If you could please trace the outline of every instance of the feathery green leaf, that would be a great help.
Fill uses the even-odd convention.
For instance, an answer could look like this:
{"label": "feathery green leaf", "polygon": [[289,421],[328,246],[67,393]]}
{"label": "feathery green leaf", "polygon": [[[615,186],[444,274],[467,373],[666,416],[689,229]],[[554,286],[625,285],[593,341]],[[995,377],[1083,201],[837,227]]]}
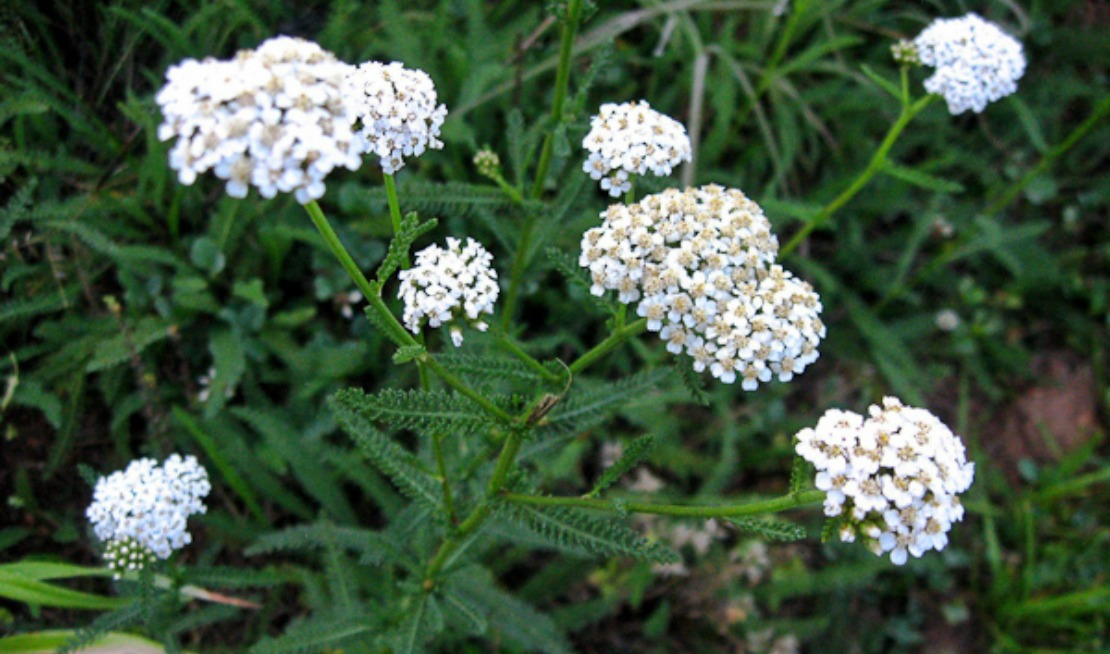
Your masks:
{"label": "feathery green leaf", "polygon": [[741,530],[760,535],[769,540],[788,542],[799,540],[806,537],[806,529],[799,525],[783,521],[769,521],[746,518],[723,518],[729,523]]}
{"label": "feathery green leaf", "polygon": [[608,488],[630,470],[638,465],[650,455],[655,443],[653,434],[645,434],[632,442],[625,450],[622,456],[603,472],[588,496],[593,497]]}

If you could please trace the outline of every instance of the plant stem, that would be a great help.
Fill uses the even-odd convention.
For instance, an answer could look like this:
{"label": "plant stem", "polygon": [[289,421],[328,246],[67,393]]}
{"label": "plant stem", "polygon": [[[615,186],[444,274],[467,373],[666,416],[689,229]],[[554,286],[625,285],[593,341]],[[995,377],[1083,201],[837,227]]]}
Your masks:
{"label": "plant stem", "polygon": [[[557,70],[552,111],[550,119],[551,126],[544,140],[535,179],[530,194],[533,199],[539,198],[549,169],[553,152],[555,132],[563,117],[569,82],[570,63],[574,38],[581,12],[582,0],[570,0],[565,21],[562,26],[562,36],[560,54]],[[512,320],[530,249],[535,219],[534,213],[525,211],[524,220],[510,275],[509,285],[503,306],[502,327],[506,331]]]}
{"label": "plant stem", "polygon": [[528,367],[539,375],[549,383],[557,383],[563,380],[561,376],[545,368],[540,362],[525,351],[504,332],[500,330],[494,330],[494,335],[502,346]]}
{"label": "plant stem", "polygon": [[457,524],[457,515],[452,492],[442,448],[442,439],[440,434],[435,434],[432,439],[434,452],[444,500],[444,505],[448,513],[448,518],[451,524]]}
{"label": "plant stem", "polygon": [[511,423],[515,419],[511,415],[471,388],[437,361],[429,354],[425,354],[422,358],[423,363],[445,383],[455,390],[480,406],[499,421],[505,423]]}
{"label": "plant stem", "polygon": [[576,497],[559,497],[537,496],[515,493],[502,493],[500,497],[511,502],[541,506],[551,506],[570,507],[619,513],[623,511],[648,514],[684,517],[739,517],[780,512],[786,510],[820,503],[827,494],[822,490],[808,490],[795,495],[789,494],[780,497],[741,504],[719,505],[688,505],[640,502],[625,502],[618,506],[607,500]]}
{"label": "plant stem", "polygon": [[531,198],[537,198],[541,195],[553,152],[555,131],[562,120],[569,83],[569,72],[573,43],[582,9],[582,0],[570,0],[567,7],[566,18],[562,25],[561,46],[555,84],[552,111],[550,121],[550,130],[545,137],[536,176],[531,191]]}
{"label": "plant stem", "polygon": [[568,367],[572,374],[578,374],[587,368],[629,338],[643,332],[647,325],[647,320],[643,318],[614,331],[609,337],[581,356]]}
{"label": "plant stem", "polygon": [[508,435],[496,462],[494,472],[488,484],[485,501],[478,505],[463,522],[453,535],[444,540],[426,569],[424,585],[426,591],[433,589],[435,584],[435,578],[461,543],[484,523],[490,512],[489,502],[498,496],[505,482],[509,470],[514,462],[524,437],[524,431],[513,429]]}
{"label": "plant stem", "polygon": [[838,210],[853,198],[883,168],[887,161],[887,156],[900,135],[915,116],[940,96],[928,95],[911,104],[904,105],[900,114],[866,167],[841,194],[815,214],[791,239],[779,252],[779,256],[786,256],[799,246],[813,230],[821,226]]}
{"label": "plant stem", "polygon": [[[384,184],[393,227],[393,233],[395,237],[400,233],[402,226],[402,217],[400,209],[394,177],[392,174],[383,174]],[[408,254],[406,253],[402,260],[401,269],[408,269],[410,265]]]}

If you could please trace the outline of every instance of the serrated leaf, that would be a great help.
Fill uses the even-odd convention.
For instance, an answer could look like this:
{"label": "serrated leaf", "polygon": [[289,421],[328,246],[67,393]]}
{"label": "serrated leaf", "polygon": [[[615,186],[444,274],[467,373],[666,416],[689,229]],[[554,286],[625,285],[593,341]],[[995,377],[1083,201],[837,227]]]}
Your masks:
{"label": "serrated leaf", "polygon": [[246,360],[244,347],[240,336],[234,329],[222,328],[214,331],[209,342],[209,351],[212,357],[214,373],[209,381],[208,394],[204,409],[205,418],[211,419],[225,406],[231,394],[239,383],[246,370]]}
{"label": "serrated leaf", "polygon": [[475,565],[458,571],[449,578],[451,595],[457,595],[467,606],[471,606],[486,617],[491,637],[505,640],[519,650],[531,652],[538,651],[548,654],[566,654],[572,651],[572,647],[560,628],[553,620],[498,586],[496,579],[488,570]]}
{"label": "serrated leaf", "polygon": [[674,366],[677,371],[684,386],[694,402],[702,406],[710,406],[710,399],[704,389],[704,382],[701,376],[685,361],[681,359],[676,359]]}
{"label": "serrated leaf", "polygon": [[327,540],[331,539],[336,546],[360,554],[363,560],[373,565],[379,565],[388,561],[404,561],[412,558],[403,549],[383,532],[351,527],[340,526],[324,523],[297,525],[261,536],[245,549],[244,553],[249,556],[285,551],[317,551],[323,548]]}
{"label": "serrated leaf", "polygon": [[395,364],[403,364],[422,357],[427,352],[423,345],[409,345],[398,348],[393,355],[392,360]]}
{"label": "serrated leaf", "polygon": [[806,469],[805,460],[799,455],[795,453],[792,462],[790,477],[790,495],[796,495],[801,492],[806,479]]}
{"label": "serrated leaf", "polygon": [[449,353],[443,353],[436,356],[437,361],[453,372],[474,381],[510,380],[526,384],[534,384],[539,378],[536,372],[516,359],[505,359],[488,356],[479,356],[467,354]]}
{"label": "serrated leaf", "polygon": [[408,256],[412,245],[419,237],[433,229],[439,222],[434,218],[421,223],[416,213],[410,213],[403,217],[400,229],[391,240],[386,254],[376,273],[376,280],[379,287],[384,284],[403,263]]}
{"label": "serrated leaf", "polygon": [[86,372],[96,372],[122,363],[137,355],[149,346],[167,337],[170,332],[171,324],[159,318],[149,316],[142,319],[125,333],[121,333],[101,343],[95,351],[91,361],[86,366]]}
{"label": "serrated leaf", "polygon": [[678,562],[680,558],[675,552],[658,543],[651,543],[634,531],[615,521],[604,521],[589,515],[583,511],[562,507],[538,507],[519,503],[498,502],[493,505],[494,512],[528,527],[560,550],[606,556],[628,556],[655,562],[668,563]]}
{"label": "serrated leaf", "polygon": [[806,532],[803,526],[783,521],[766,521],[747,518],[726,518],[725,521],[744,531],[756,534],[773,541],[790,542],[800,540],[806,537]]}
{"label": "serrated leaf", "polygon": [[645,460],[650,455],[655,443],[654,436],[650,434],[645,434],[632,442],[625,450],[622,456],[614,462],[612,466],[606,469],[588,495],[589,497],[593,497],[608,488],[625,474]]}
{"label": "serrated leaf", "polygon": [[436,391],[385,389],[375,394],[367,394],[359,389],[352,388],[339,391],[333,398],[333,402],[350,408],[366,418],[387,423],[391,429],[411,429],[429,433],[471,433],[483,430],[495,424],[481,408],[468,399],[456,393]]}
{"label": "serrated leaf", "polygon": [[403,494],[435,511],[440,510],[440,488],[435,479],[424,470],[418,459],[406,450],[377,431],[368,420],[358,413],[355,408],[347,405],[333,397],[330,404],[339,424],[374,465],[394,483]]}
{"label": "serrated leaf", "polygon": [[425,651],[425,644],[431,640],[443,630],[444,621],[435,596],[428,593],[422,593],[416,600],[416,606],[408,610],[395,636],[392,640],[395,654],[418,654]]}
{"label": "serrated leaf", "polygon": [[964,187],[959,183],[937,177],[912,168],[906,167],[887,160],[882,167],[882,172],[890,176],[915,186],[939,192],[955,194],[963,191]]}
{"label": "serrated leaf", "polygon": [[607,384],[593,392],[572,391],[573,395],[554,409],[547,418],[543,428],[557,432],[579,432],[601,423],[620,406],[634,399],[641,399],[647,391],[656,386],[671,373],[666,367],[638,373],[613,383]]}
{"label": "serrated leaf", "polygon": [[347,617],[336,619],[315,619],[300,623],[278,638],[264,638],[250,649],[251,654],[318,654],[325,651],[340,649],[358,635],[360,643],[366,640],[365,634],[375,627],[363,617]]}

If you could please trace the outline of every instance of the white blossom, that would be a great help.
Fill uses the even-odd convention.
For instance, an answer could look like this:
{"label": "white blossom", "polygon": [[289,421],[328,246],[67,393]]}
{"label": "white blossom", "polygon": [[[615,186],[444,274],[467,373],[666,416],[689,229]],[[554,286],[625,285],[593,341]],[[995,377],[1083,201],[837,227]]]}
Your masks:
{"label": "white blossom", "polygon": [[618,197],[631,189],[630,175],[644,175],[650,172],[658,177],[670,175],[674,167],[683,161],[690,161],[692,152],[690,140],[683,125],[671,118],[652,109],[646,101],[602,104],[598,115],[592,117],[590,130],[583,142],[583,147],[590,153],[583,165],[583,170],[600,183],[602,189],[608,191],[612,197]]}
{"label": "white blossom", "polygon": [[842,541],[851,542],[859,539],[877,554],[890,553],[892,563],[903,565],[909,555],[919,557],[930,549],[940,550],[945,548],[952,523],[962,520],[964,511],[957,496],[970,488],[974,475],[974,464],[967,461],[964,445],[958,437],[928,410],[904,406],[897,398],[886,397],[881,406],[871,405],[868,417],[836,409],[828,410],[814,428],[803,429],[796,436],[796,452],[817,468],[816,487],[826,492],[825,514],[839,520],[837,531]]}
{"label": "white blossom", "polygon": [[947,103],[950,112],[954,115],[970,110],[980,114],[987,105],[1017,91],[1017,81],[1025,72],[1026,62],[1021,43],[994,24],[973,13],[959,18],[937,18],[913,40],[920,63],[936,69],[934,74],[925,80],[924,86],[929,93],[941,95]]}
{"label": "white blossom", "polygon": [[369,151],[377,155],[384,173],[393,174],[404,166],[406,157],[418,157],[428,148],[438,149],[444,146],[438,138],[447,113],[445,105],[437,103],[437,95],[433,82],[426,72],[418,69],[408,69],[398,62],[384,63],[371,61],[363,63],[348,73],[343,84],[345,96],[352,101],[361,134],[368,144]]}
{"label": "white blossom", "polygon": [[200,174],[210,170],[225,181],[228,195],[243,198],[253,185],[263,197],[272,198],[278,193],[292,192],[303,205],[324,195],[324,178],[336,167],[359,168],[366,143],[351,130],[351,106],[341,93],[341,82],[349,67],[316,44],[302,39],[280,36],[267,40],[255,50],[242,50],[232,60],[187,59],[167,70],[165,85],[155,97],[165,117],[157,132],[160,140],[178,139],[170,151],[169,162],[182,184],[191,185]]}
{"label": "white blossom", "polygon": [[712,185],[681,192],[674,189],[648,196],[634,205],[613,205],[602,214],[603,224],[584,233],[579,263],[591,273],[593,295],[615,290],[621,303],[636,304],[636,313],[647,320],[647,329],[660,334],[669,352],[690,356],[696,372],[707,370],[723,383],[739,383],[747,391],[773,379],[788,382],[818,358],[817,348],[826,331],[819,317],[823,305],[812,287],[775,263],[778,243],[761,208],[741,192]]}
{"label": "white blossom", "polygon": [[202,500],[212,489],[206,472],[193,456],[182,457],[173,453],[160,467],[154,459],[146,458],[135,460],[124,470],[99,479],[94,489],[94,497],[86,513],[97,537],[107,543],[105,554],[106,562],[116,570],[136,569],[154,557],[166,559],[174,552],[192,541],[186,523],[188,516],[207,512]]}
{"label": "white blossom", "polygon": [[413,267],[398,274],[401,281],[398,296],[404,303],[403,319],[407,329],[418,334],[424,325],[435,329],[450,322],[449,335],[456,348],[463,343],[463,333],[456,321],[464,321],[480,331],[484,331],[489,327],[481,316],[493,313],[493,306],[500,292],[496,271],[491,267],[492,257],[478,242],[468,238],[465,246],[457,239],[448,237],[446,249],[433,244],[417,253]]}

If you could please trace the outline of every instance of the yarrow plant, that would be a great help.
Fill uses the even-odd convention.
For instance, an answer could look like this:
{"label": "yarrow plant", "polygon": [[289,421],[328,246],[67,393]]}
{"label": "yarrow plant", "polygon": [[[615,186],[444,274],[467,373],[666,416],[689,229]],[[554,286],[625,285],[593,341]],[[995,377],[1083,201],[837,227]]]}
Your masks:
{"label": "yarrow plant", "polygon": [[175,551],[190,543],[193,539],[187,529],[187,520],[191,515],[206,513],[206,507],[202,500],[212,490],[207,474],[195,457],[173,454],[160,466],[155,459],[146,458],[135,460],[124,470],[99,479],[95,487],[93,499],[86,513],[97,537],[106,544],[105,561],[116,573],[140,569],[154,558],[167,559]]}
{"label": "yarrow plant", "polygon": [[997,26],[974,13],[958,18],[937,18],[913,40],[917,61],[936,70],[924,83],[925,90],[944,97],[951,114],[955,115],[969,111],[981,113],[987,105],[1017,91],[1017,81],[1025,73],[1026,61],[1021,43]]}
{"label": "yarrow plant", "polygon": [[591,119],[591,128],[583,142],[583,147],[590,153],[582,168],[613,197],[618,197],[632,189],[631,176],[651,174],[658,176],[669,176],[675,166],[684,161],[690,161],[692,154],[690,140],[683,125],[671,118],[652,109],[646,101],[619,104],[607,103],[602,105],[598,114]]}
{"label": "yarrow plant", "polygon": [[822,306],[817,292],[775,263],[778,243],[761,208],[740,191],[712,185],[684,191],[668,190],[629,206],[613,205],[603,215],[603,224],[584,233],[579,264],[590,271],[594,295],[616,289],[620,303],[636,304],[637,314],[646,319],[646,329],[659,333],[671,353],[691,356],[695,372],[709,370],[714,377],[728,384],[740,379],[742,388],[750,391],[777,376],[780,381],[789,381],[819,357],[817,347],[827,330],[819,317]]}
{"label": "yarrow plant", "polygon": [[816,487],[826,492],[824,507],[826,515],[838,519],[838,534],[842,541],[853,542],[860,537],[875,554],[890,553],[891,562],[903,565],[909,553],[918,558],[931,549],[942,550],[948,543],[947,535],[953,523],[962,520],[965,513],[958,496],[969,488],[974,478],[974,464],[967,461],[963,442],[928,410],[904,406],[898,398],[886,397],[881,405],[871,405],[867,419],[850,411],[832,409],[825,413],[815,428],[807,428],[796,434],[797,453],[817,468]]}
{"label": "yarrow plant", "polygon": [[[465,322],[482,332],[489,327],[481,316],[492,314],[494,304],[500,292],[496,271],[491,267],[492,255],[480,244],[469,237],[464,247],[459,239],[447,238],[447,248],[431,245],[417,253],[414,267],[399,273],[400,284],[398,296],[404,303],[404,324],[412,333],[419,334],[423,326],[437,328],[449,323]],[[457,347],[462,345],[464,339],[460,325],[451,323],[449,330],[451,341]]]}
{"label": "yarrow plant", "polygon": [[[395,62],[348,65],[307,40],[279,36],[228,61],[186,61],[170,69],[157,101],[165,118],[158,136],[173,143],[169,163],[186,185],[208,170],[226,182],[229,195],[243,198],[252,185],[266,198],[292,193],[357,289],[329,287],[345,309],[360,301],[382,343],[395,345],[394,363],[415,367],[411,389],[341,390],[329,401],[336,422],[359,448],[350,470],[371,463],[390,484],[373,481],[366,492],[383,503],[382,526],[360,527],[331,476],[292,466],[330,515],[314,524],[294,524],[258,539],[251,551],[269,555],[296,550],[325,555],[324,574],[311,576],[314,611],[334,600],[344,608],[301,621],[266,651],[320,651],[358,642],[357,649],[417,652],[432,638],[469,638],[486,632],[551,636],[544,644],[513,640],[512,651],[568,651],[557,626],[504,592],[485,562],[501,544],[521,545],[515,533],[577,555],[630,556],[666,566],[682,560],[663,543],[650,541],[624,521],[630,514],[716,521],[713,534],[726,521],[772,539],[802,538],[806,530],[784,521],[754,522],[748,518],[823,503],[831,527],[845,541],[859,540],[897,564],[946,545],[950,528],[964,516],[958,496],[969,488],[975,471],[959,439],[930,412],[887,398],[866,417],[835,409],[797,435],[796,471],[808,460],[818,469],[813,489],[797,474],[780,497],[695,503],[644,500],[659,487],[647,474],[614,497],[609,490],[650,455],[653,440],[647,435],[628,444],[586,491],[553,496],[541,491],[545,459],[561,441],[546,436],[595,433],[608,411],[662,383],[660,371],[637,372],[619,380],[582,380],[590,367],[645,331],[655,333],[669,353],[690,359],[677,367],[696,398],[700,373],[751,392],[772,381],[789,382],[816,362],[826,333],[821,294],[782,265],[783,259],[879,173],[898,169],[888,157],[901,131],[940,96],[911,97],[907,80],[915,56],[941,76],[925,85],[960,109],[1008,92],[1021,73],[1020,48],[980,24],[929,30],[899,49],[902,86],[880,78],[876,84],[902,104],[898,117],[865,169],[832,202],[812,212],[782,248],[762,207],[740,190],[712,184],[633,197],[635,176],[665,176],[694,155],[684,126],[641,102],[601,104],[578,153],[555,146],[556,134],[574,128],[565,111],[581,0],[559,4],[561,44],[551,111],[539,149],[526,142],[538,129],[510,129],[512,183],[501,174],[501,156],[487,147],[472,158],[482,185],[455,181],[434,188],[435,207],[480,204],[498,246],[512,256],[511,270],[501,279],[486,248],[470,236],[413,249],[437,223],[413,212],[402,218],[393,176],[416,156],[444,146],[439,137],[446,115],[430,75]],[[162,466],[146,458],[98,482],[88,516],[114,570],[138,568],[189,543],[186,518],[204,511],[209,479],[194,458],[173,455]],[[580,211],[583,187],[551,178],[582,171],[623,202],[600,211],[601,224],[582,233],[577,260],[555,247],[549,257],[571,282],[589,287],[608,314],[603,339],[577,353],[578,337],[562,340],[546,360],[535,358],[550,341],[518,342],[516,298],[527,286],[536,221]],[[384,258],[371,279],[351,255],[319,204],[326,176],[337,167],[358,168],[363,154],[378,158],[394,230]],[[329,460],[348,460],[334,442],[314,451],[329,423],[322,419],[299,444]],[[371,575],[345,575],[352,553],[379,568]],[[679,531],[676,544],[710,545],[717,537]],[[464,339],[464,327],[486,331],[496,310],[502,323],[486,338]],[[377,593],[370,617],[349,608]],[[527,615],[524,628],[496,629],[514,615]],[[450,346],[428,334],[446,326]],[[418,433],[417,439],[393,437],[403,430]],[[402,311],[391,308],[394,284]]]}
{"label": "yarrow plant", "polygon": [[165,119],[157,131],[160,140],[178,139],[170,152],[170,165],[181,183],[191,185],[200,174],[210,170],[226,183],[227,194],[243,199],[252,185],[267,199],[280,193],[293,193],[302,205],[324,196],[324,178],[337,166],[357,170],[366,147],[364,139],[353,131],[354,110],[350,96],[343,93],[341,83],[350,68],[313,42],[291,37],[275,37],[253,50],[243,50],[231,61],[188,59],[168,69],[166,86],[155,97]]}

